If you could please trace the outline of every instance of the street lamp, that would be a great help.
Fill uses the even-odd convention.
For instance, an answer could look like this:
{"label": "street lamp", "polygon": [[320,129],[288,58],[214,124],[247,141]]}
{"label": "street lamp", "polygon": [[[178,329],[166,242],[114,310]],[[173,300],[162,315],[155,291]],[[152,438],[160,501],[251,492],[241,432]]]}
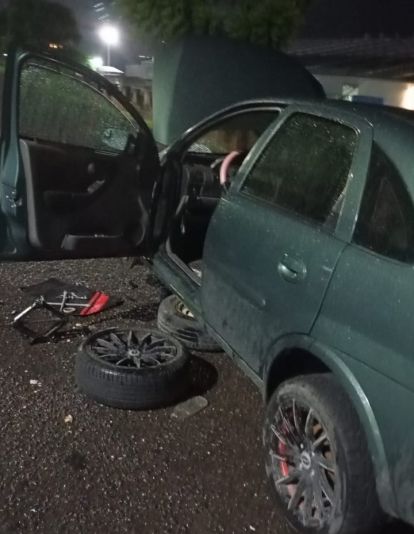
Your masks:
{"label": "street lamp", "polygon": [[110,66],[111,58],[111,46],[115,46],[119,43],[120,37],[119,30],[114,26],[107,24],[100,28],[99,32],[99,36],[102,41],[107,47],[107,65]]}

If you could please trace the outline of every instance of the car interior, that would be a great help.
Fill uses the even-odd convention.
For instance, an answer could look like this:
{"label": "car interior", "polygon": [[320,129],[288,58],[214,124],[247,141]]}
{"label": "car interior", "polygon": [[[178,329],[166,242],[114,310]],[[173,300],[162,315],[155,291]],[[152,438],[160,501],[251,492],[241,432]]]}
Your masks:
{"label": "car interior", "polygon": [[138,150],[142,144],[136,133],[139,128],[133,118],[120,111],[114,99],[102,89],[82,79],[80,74],[36,61],[24,64],[20,78],[19,131],[21,156],[26,183],[30,243],[35,248],[82,256],[93,256],[128,253],[133,248],[139,246],[145,237],[153,180],[145,180],[145,176],[153,178],[146,168],[151,162],[140,160]]}
{"label": "car interior", "polygon": [[[138,157],[144,141],[135,135],[139,127],[132,117],[127,116],[111,96],[78,73],[67,68],[36,59],[23,64],[20,77],[19,124],[20,151],[25,178],[29,225],[29,239],[32,246],[43,251],[59,251],[59,255],[82,257],[129,254],[144,241],[150,213],[151,198],[154,180],[151,157],[144,161]],[[167,171],[173,174],[171,182],[175,184],[175,210],[169,224],[167,249],[174,258],[186,264],[201,258],[208,225],[221,197],[226,194],[230,183],[247,155],[261,135],[276,118],[280,110],[265,107],[235,112],[191,137],[180,151],[173,156]]]}
{"label": "car interior", "polygon": [[[277,117],[281,110],[265,108],[240,112],[227,118],[200,134],[175,157],[173,168],[182,175],[178,194],[180,200],[171,224],[167,248],[170,255],[187,265],[202,258],[205,238],[210,221],[220,199],[225,195],[230,184],[244,160],[262,134]],[[227,175],[226,184],[220,177],[223,173]]]}

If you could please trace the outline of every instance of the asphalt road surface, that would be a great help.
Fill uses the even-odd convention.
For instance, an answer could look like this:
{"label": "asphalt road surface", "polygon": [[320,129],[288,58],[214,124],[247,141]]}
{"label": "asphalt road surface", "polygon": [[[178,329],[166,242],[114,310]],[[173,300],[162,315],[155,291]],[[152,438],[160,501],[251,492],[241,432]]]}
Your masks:
{"label": "asphalt road surface", "polygon": [[[90,402],[76,391],[73,379],[74,358],[78,346],[87,331],[111,326],[154,325],[159,292],[147,282],[148,270],[141,266],[129,271],[127,261],[119,260],[0,265],[0,318],[1,322],[0,355],[0,533],[40,532],[44,533],[127,534],[201,534],[238,533],[286,534],[288,530],[274,511],[264,476],[260,438],[263,409],[260,395],[248,379],[223,355],[199,355],[193,362],[195,390],[208,399],[209,406],[197,415],[183,421],[172,420],[171,409],[143,412],[119,411]],[[23,309],[28,302],[28,297],[18,289],[22,286],[42,281],[53,276],[71,282],[80,282],[124,299],[124,305],[83,322],[75,322],[52,342],[31,346],[22,335],[9,326],[14,313]],[[394,524],[386,533],[413,534],[414,530]]]}

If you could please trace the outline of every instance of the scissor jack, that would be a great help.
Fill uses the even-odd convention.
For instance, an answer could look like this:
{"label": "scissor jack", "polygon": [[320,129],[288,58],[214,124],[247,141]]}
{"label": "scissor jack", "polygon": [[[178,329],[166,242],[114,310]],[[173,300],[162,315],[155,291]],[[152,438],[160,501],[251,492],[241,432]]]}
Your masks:
{"label": "scissor jack", "polygon": [[[75,290],[65,290],[50,292],[47,296],[43,295],[37,296],[31,305],[26,308],[20,313],[14,317],[12,324],[15,328],[31,338],[31,344],[35,343],[45,341],[67,324],[71,316],[86,317],[98,313],[108,307],[110,297],[99,291],[94,292],[87,289],[76,288]],[[49,321],[49,328],[44,332],[40,333],[31,328],[27,318],[37,310],[43,310],[47,312],[52,316],[51,320],[46,319],[35,321],[38,323]],[[112,300],[112,305],[120,302]]]}

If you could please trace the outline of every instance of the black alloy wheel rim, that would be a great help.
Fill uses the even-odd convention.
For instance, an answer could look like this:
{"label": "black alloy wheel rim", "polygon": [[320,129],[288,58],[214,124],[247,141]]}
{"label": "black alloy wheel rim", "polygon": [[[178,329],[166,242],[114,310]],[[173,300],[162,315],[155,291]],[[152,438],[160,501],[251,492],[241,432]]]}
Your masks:
{"label": "black alloy wheel rim", "polygon": [[310,529],[320,530],[331,523],[338,505],[340,490],[340,483],[335,450],[333,441],[313,408],[293,399],[283,399],[270,426],[270,468],[273,481],[278,494],[290,514],[303,526]]}
{"label": "black alloy wheel rim", "polygon": [[167,365],[177,358],[178,354],[178,350],[173,341],[159,334],[153,333],[139,333],[133,330],[109,330],[96,335],[88,344],[88,348],[93,357],[103,362],[122,368],[131,368],[140,369],[155,368]]}

